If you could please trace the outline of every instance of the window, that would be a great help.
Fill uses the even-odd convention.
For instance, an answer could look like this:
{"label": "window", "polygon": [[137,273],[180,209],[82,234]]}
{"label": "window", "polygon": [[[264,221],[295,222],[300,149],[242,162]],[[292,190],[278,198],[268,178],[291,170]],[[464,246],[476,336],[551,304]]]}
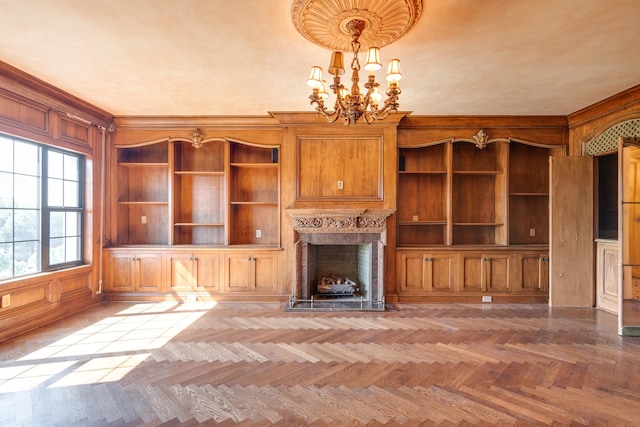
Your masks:
{"label": "window", "polygon": [[73,153],[0,134],[0,280],[82,264],[83,260],[83,157]]}

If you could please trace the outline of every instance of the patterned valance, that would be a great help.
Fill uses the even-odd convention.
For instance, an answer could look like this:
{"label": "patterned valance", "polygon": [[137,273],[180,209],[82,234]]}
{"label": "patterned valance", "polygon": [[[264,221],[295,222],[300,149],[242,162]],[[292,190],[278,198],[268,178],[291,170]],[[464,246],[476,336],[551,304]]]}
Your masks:
{"label": "patterned valance", "polygon": [[631,119],[617,124],[604,131],[604,132],[587,143],[586,150],[588,155],[595,155],[601,153],[609,152],[617,150],[618,144],[618,139],[621,137],[635,137],[640,136],[640,119]]}

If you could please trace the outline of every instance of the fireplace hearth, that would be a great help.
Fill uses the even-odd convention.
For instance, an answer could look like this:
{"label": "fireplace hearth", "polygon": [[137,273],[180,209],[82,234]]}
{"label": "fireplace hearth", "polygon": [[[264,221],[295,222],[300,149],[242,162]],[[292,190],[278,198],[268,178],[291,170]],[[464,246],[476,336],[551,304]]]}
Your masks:
{"label": "fireplace hearth", "polygon": [[293,209],[287,211],[292,219],[296,236],[296,285],[288,305],[288,309],[349,310],[384,310],[384,248],[386,244],[386,218],[393,212],[389,210],[322,210]]}

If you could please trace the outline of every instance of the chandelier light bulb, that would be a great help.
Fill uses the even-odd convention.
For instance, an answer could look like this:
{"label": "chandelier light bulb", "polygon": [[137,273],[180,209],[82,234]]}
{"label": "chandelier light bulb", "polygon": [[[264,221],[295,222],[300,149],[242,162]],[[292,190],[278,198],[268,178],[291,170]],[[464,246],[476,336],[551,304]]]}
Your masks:
{"label": "chandelier light bulb", "polygon": [[380,88],[378,84],[376,84],[372,89],[372,91],[370,97],[374,100],[376,104],[380,101],[382,100],[382,94],[380,90]]}

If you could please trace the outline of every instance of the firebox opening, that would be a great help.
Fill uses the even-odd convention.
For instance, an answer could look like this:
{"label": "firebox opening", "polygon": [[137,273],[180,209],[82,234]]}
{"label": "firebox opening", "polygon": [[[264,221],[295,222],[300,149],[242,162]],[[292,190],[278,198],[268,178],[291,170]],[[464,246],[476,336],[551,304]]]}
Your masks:
{"label": "firebox opening", "polygon": [[371,286],[372,244],[311,245],[309,249],[309,267],[310,293],[316,298],[363,298],[367,300],[371,298]]}

